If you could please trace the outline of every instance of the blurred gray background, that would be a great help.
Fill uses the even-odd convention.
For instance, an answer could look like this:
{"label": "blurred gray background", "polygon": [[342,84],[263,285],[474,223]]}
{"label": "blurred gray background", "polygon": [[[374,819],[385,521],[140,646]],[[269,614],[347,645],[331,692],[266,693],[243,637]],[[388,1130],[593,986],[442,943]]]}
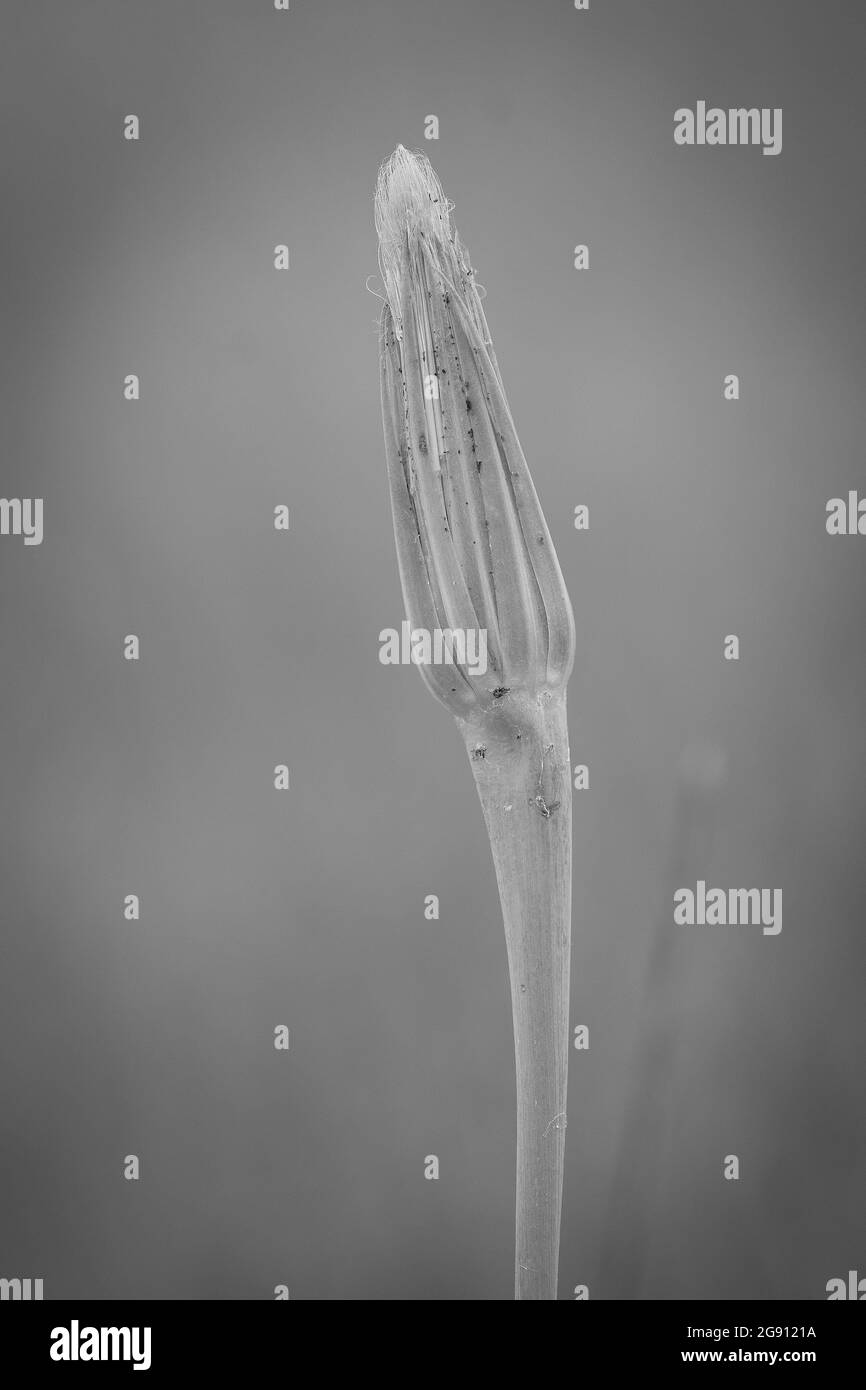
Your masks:
{"label": "blurred gray background", "polygon": [[[592,1298],[823,1299],[827,1279],[866,1269],[864,1043],[864,569],[866,540],[825,534],[826,499],[864,487],[863,4],[804,0],[598,0],[582,15],[566,0],[293,0],[288,16],[264,0],[6,0],[2,7],[2,495],[45,498],[45,543],[0,538],[0,869],[2,888],[0,1276],[44,1277],[46,1297],[261,1299],[285,1282],[293,1299],[508,1299],[512,1296],[514,1079],[506,955],[487,840],[460,737],[411,669],[380,666],[378,631],[403,619],[388,503],[378,396],[372,193],[378,164],[399,141],[432,156],[477,269],[512,408],[574,601],[579,651],[569,696],[572,761],[590,764],[590,791],[575,793],[573,1024],[589,1025],[590,1051],[572,1054],[560,1298],[586,1282]],[[673,929],[672,890],[700,876],[714,886],[783,888],[784,931]],[[698,102],[784,108],[783,153],[674,146],[673,112]],[[291,533],[274,533],[273,506],[291,506]],[[124,402],[123,376],[140,374],[143,399]],[[725,634],[740,635],[741,662],[722,661]],[[274,764],[290,765],[291,792],[273,791]],[[125,634],[141,636],[141,662],[122,660]],[[123,920],[125,894],[141,894],[141,921]],[[273,245],[290,245],[291,271],[273,270]],[[574,244],[590,245],[590,271],[573,270]],[[126,113],[143,124],[137,145],[121,138]],[[721,396],[728,372],[740,374],[740,402]],[[291,1027],[290,1053],[272,1048],[278,1023]],[[740,1156],[740,1182],[721,1178],[728,1153]],[[591,507],[588,533],[571,525],[577,503]],[[441,896],[441,920],[424,921],[428,893]],[[436,1153],[441,1180],[424,1181],[424,1155]],[[122,1178],[129,1153],[141,1159],[139,1183]],[[426,115],[440,117],[440,140],[424,141]]]}

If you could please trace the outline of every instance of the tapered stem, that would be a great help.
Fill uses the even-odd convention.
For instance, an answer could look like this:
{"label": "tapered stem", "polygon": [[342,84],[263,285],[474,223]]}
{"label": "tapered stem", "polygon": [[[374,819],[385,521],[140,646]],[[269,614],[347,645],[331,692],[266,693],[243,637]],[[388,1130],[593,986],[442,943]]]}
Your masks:
{"label": "tapered stem", "polygon": [[487,825],[502,904],[510,973],[514,1028],[517,1089],[517,1149],[515,1299],[552,1300],[556,1299],[566,1121],[571,898],[571,787],[565,694],[544,691],[536,696],[507,692],[493,706],[461,722]]}

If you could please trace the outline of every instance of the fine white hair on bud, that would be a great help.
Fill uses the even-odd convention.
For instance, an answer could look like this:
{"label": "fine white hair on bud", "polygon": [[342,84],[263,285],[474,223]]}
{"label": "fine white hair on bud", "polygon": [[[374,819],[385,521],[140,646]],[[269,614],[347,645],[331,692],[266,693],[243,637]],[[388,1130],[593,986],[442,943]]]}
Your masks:
{"label": "fine white hair on bud", "polygon": [[402,338],[404,310],[401,293],[401,279],[420,242],[447,282],[453,285],[463,297],[471,316],[492,356],[492,343],[467,252],[450,220],[453,206],[446,197],[442,185],[427,156],[399,145],[380,168],[374,199],[374,216],[379,245],[379,266],[398,341]]}
{"label": "fine white hair on bud", "polygon": [[453,237],[450,220],[450,210],[440,181],[426,156],[410,152],[399,144],[395,151],[380,168],[374,201],[376,229],[379,241],[380,268],[392,310],[398,297],[401,268],[410,245],[419,232],[425,234],[431,244],[450,244]]}

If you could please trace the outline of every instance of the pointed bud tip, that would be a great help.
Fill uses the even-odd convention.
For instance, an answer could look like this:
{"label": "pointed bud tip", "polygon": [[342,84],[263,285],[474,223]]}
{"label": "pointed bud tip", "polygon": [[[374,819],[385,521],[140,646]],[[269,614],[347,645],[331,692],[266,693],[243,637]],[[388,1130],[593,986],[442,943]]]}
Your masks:
{"label": "pointed bud tip", "polygon": [[383,163],[379,171],[375,197],[376,223],[380,236],[404,233],[422,223],[448,221],[448,207],[440,181],[426,155],[408,150],[399,143],[392,155]]}
{"label": "pointed bud tip", "polygon": [[408,150],[400,143],[393,153],[380,167],[374,201],[376,231],[378,236],[380,266],[392,309],[396,309],[397,300],[396,291],[403,263],[411,241],[421,233],[431,242],[450,243],[452,239],[449,206],[440,181],[426,155]]}

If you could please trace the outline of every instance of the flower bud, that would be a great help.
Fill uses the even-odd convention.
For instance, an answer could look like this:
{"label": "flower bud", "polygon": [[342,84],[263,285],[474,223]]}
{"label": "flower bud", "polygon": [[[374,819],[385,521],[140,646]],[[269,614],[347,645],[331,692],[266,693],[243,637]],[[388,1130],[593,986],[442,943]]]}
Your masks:
{"label": "flower bud", "polygon": [[431,691],[459,718],[489,709],[509,694],[535,696],[564,689],[573,664],[575,637],[571,606],[544,516],[512,421],[481,302],[467,255],[451,225],[449,204],[427,158],[399,147],[381,169],[376,194],[376,222],[386,299],[381,318],[381,383],[383,422],[397,552],[407,617],[414,630],[486,633],[487,670],[482,674],[460,659],[418,668]]}

